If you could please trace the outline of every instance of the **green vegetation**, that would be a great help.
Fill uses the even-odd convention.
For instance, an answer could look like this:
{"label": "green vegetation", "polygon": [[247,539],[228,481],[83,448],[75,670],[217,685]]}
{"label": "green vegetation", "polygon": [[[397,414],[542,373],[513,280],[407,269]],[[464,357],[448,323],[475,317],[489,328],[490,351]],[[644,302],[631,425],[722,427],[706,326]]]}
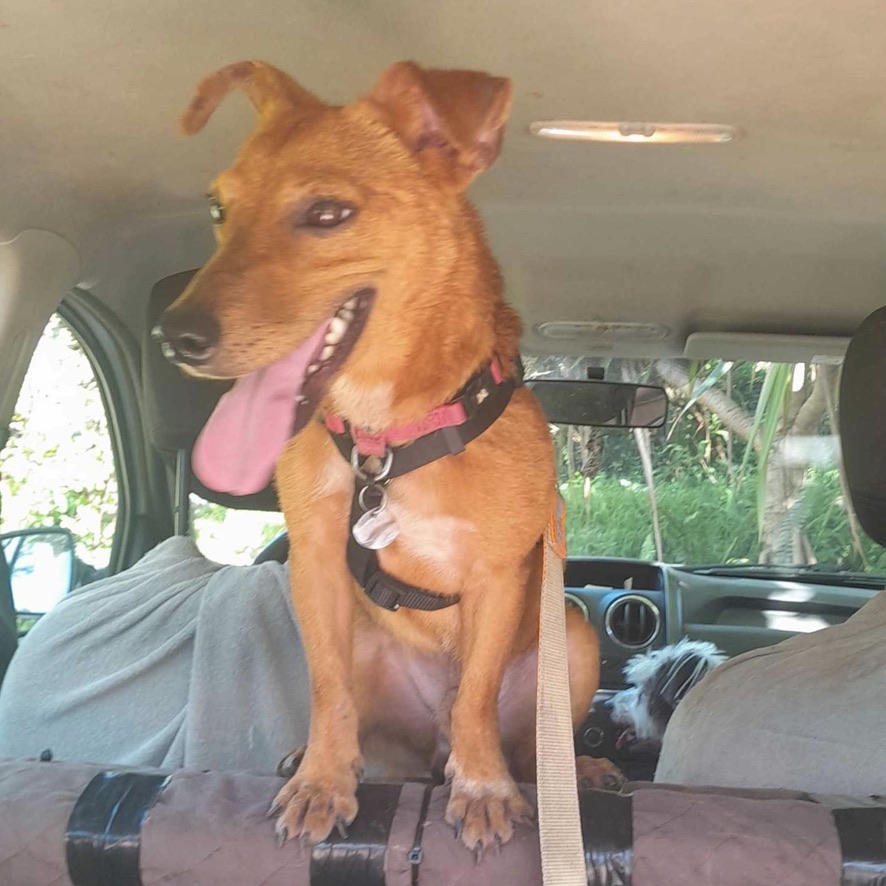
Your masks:
{"label": "green vegetation", "polygon": [[[671,563],[701,564],[757,562],[759,546],[754,488],[745,483],[737,493],[726,484],[685,477],[664,482],[656,490],[662,533],[664,560]],[[567,536],[570,554],[630,557],[656,559],[648,491],[645,484],[601,476],[588,483],[579,475],[561,486],[568,508]],[[837,470],[813,474],[804,487],[803,500],[808,516],[803,526],[816,562],[886,575],[886,550],[867,538],[861,539],[867,565],[852,548]]]}
{"label": "green vegetation", "polygon": [[[652,432],[563,427],[556,429],[560,487],[569,507],[567,527],[571,553],[660,559],[673,563],[737,563],[824,564],[844,569],[886,573],[886,552],[862,534],[845,494],[838,450],[838,372],[830,366],[709,362],[698,366],[679,361],[610,362],[606,377],[665,385],[672,403],[667,428]],[[587,364],[561,364],[550,372],[580,378],[587,372]],[[653,468],[650,482],[638,456],[640,445],[648,448]],[[654,501],[661,544],[656,544]]]}
{"label": "green vegetation", "polygon": [[77,540],[77,555],[81,561],[97,568],[107,567],[116,526],[118,493],[113,451],[103,402],[93,369],[70,328],[56,314],[48,325],[38,345],[17,402],[8,442],[0,454],[0,531],[56,525],[69,529]]}

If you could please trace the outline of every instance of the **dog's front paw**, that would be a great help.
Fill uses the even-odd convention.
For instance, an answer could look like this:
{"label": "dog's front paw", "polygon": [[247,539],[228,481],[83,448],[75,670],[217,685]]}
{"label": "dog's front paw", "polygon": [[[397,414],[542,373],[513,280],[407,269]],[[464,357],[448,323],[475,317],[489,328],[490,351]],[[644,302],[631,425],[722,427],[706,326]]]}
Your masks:
{"label": "dog's front paw", "polygon": [[622,772],[608,759],[585,756],[576,757],[577,780],[579,789],[598,789],[616,791],[620,789],[622,785],[626,783],[626,779]]}
{"label": "dog's front paw", "polygon": [[497,849],[512,838],[515,824],[530,824],[534,817],[534,809],[520,792],[515,782],[509,778],[489,783],[480,782],[456,777],[453,781],[445,818],[468,849],[476,853],[479,860],[488,848],[493,847]]}
{"label": "dog's front paw", "polygon": [[358,812],[356,793],[358,781],[359,763],[338,772],[302,769],[284,785],[274,800],[269,815],[279,814],[275,828],[280,845],[293,838],[297,838],[304,844],[313,845],[326,839],[336,827],[342,836],[346,836],[346,827],[352,823]]}

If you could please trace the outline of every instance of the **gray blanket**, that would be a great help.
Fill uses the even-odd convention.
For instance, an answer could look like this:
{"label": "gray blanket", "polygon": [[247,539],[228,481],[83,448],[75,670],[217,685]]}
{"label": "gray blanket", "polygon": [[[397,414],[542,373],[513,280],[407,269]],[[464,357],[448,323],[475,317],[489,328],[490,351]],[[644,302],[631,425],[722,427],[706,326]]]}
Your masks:
{"label": "gray blanket", "polygon": [[886,755],[883,750],[883,731],[886,726],[886,593],[880,593],[843,624],[814,633],[798,635],[775,646],[746,653],[718,667],[687,695],[677,708],[665,734],[656,780],[673,784],[784,788],[818,793],[855,795],[886,794]]}
{"label": "gray blanket", "polygon": [[73,593],[36,624],[16,653],[0,692],[0,758],[33,758],[50,748],[56,760],[173,768],[239,770],[271,774],[283,755],[308,738],[309,684],[302,644],[291,608],[286,567],[273,562],[251,567],[220,566],[205,559],[189,538],[167,539],[127,571]]}

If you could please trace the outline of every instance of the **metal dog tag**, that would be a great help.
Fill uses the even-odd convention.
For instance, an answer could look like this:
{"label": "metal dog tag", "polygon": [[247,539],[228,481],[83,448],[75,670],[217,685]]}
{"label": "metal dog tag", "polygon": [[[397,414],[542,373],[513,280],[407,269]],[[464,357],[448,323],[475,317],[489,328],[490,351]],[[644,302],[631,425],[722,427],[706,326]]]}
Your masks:
{"label": "metal dog tag", "polygon": [[390,545],[399,536],[399,529],[394,518],[388,511],[386,507],[375,507],[363,514],[354,525],[352,531],[354,538],[362,547],[372,550],[380,550]]}

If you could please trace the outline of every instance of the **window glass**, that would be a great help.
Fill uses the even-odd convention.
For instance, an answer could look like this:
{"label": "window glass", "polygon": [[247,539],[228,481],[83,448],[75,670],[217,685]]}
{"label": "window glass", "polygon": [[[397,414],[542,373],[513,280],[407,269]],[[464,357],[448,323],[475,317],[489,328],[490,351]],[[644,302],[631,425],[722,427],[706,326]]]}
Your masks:
{"label": "window glass", "polygon": [[251,511],[227,508],[218,504],[207,502],[193,493],[190,498],[190,530],[201,553],[209,559],[219,563],[245,565],[251,564],[260,552],[285,529],[283,514],[273,512]]}
{"label": "window glass", "polygon": [[99,576],[109,563],[118,515],[118,487],[109,425],[97,379],[89,359],[69,326],[55,314],[41,337],[19,395],[7,443],[0,455],[0,532],[55,526],[69,530],[75,540],[76,583],[80,584]]}
{"label": "window glass", "polygon": [[556,444],[560,488],[567,502],[569,554],[638,558],[690,565],[758,563],[808,566],[886,574],[886,551],[867,538],[859,527],[845,489],[838,433],[839,366],[824,364],[776,364],[712,360],[700,364],[682,360],[625,360],[585,358],[527,357],[527,376],[586,379],[590,368],[605,369],[607,380],[663,385],[669,394],[670,410],[666,426],[656,431],[566,426],[552,427]]}

